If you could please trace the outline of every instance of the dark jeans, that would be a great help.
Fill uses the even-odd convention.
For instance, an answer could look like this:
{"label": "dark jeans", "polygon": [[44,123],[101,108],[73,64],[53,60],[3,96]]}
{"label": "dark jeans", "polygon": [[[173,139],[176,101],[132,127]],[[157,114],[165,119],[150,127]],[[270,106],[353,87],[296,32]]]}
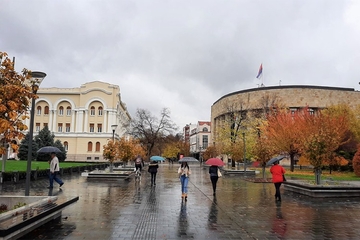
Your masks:
{"label": "dark jeans", "polygon": [[138,170],[142,171],[142,165],[140,164],[135,164],[135,166],[136,170],[140,169]]}
{"label": "dark jeans", "polygon": [[152,171],[151,176],[151,185],[155,185],[156,177],[156,173],[157,175],[156,171],[154,174]]}
{"label": "dark jeans", "polygon": [[277,200],[281,200],[280,189],[280,185],[281,187],[282,182],[277,182],[279,183],[274,183],[276,191],[275,196],[275,197]]}
{"label": "dark jeans", "polygon": [[58,172],[51,173],[50,171],[49,179],[50,185],[49,187],[52,188],[53,186],[53,181],[55,180],[59,185],[63,184],[63,181],[59,178],[57,176]]}
{"label": "dark jeans", "polygon": [[218,176],[212,176],[210,177],[212,184],[214,194],[216,191],[216,185],[218,180]]}

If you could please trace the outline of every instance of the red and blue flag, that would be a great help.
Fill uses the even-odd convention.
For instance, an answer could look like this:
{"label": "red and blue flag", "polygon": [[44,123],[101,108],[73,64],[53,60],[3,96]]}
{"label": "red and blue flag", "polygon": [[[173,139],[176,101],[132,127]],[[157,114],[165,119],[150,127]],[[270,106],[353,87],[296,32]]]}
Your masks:
{"label": "red and blue flag", "polygon": [[262,74],[262,70],[263,70],[262,64],[261,64],[259,69],[258,74],[256,77],[256,78],[260,78]]}

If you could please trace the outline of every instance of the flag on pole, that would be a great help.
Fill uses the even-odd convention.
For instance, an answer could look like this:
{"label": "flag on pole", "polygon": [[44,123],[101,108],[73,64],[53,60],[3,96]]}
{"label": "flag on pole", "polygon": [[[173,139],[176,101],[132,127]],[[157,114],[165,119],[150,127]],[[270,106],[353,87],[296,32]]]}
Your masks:
{"label": "flag on pole", "polygon": [[260,78],[262,74],[262,70],[263,70],[262,64],[261,64],[259,69],[258,74],[256,77],[256,78]]}

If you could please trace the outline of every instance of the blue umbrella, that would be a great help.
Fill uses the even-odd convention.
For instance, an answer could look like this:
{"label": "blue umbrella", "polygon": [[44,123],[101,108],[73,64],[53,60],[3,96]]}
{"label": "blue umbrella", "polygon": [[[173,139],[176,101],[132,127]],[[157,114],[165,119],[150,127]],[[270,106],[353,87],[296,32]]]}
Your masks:
{"label": "blue umbrella", "polygon": [[163,161],[166,159],[160,156],[153,156],[149,158],[151,159],[149,160],[156,161]]}

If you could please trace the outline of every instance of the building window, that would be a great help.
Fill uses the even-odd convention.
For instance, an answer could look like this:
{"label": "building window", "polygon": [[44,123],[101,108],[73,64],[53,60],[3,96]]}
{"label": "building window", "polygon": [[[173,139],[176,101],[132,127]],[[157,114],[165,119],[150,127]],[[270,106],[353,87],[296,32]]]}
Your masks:
{"label": "building window", "polygon": [[44,128],[47,127],[48,127],[48,123],[43,123]]}
{"label": "building window", "polygon": [[66,141],[65,140],[64,145],[65,151],[68,151],[68,142]]}
{"label": "building window", "polygon": [[45,106],[44,110],[44,114],[47,115],[49,114],[49,107],[47,106]]}
{"label": "building window", "polygon": [[94,124],[90,124],[90,132],[94,132]]}
{"label": "building window", "polygon": [[102,132],[102,124],[98,124],[97,127],[98,125],[98,132]]}
{"label": "building window", "polygon": [[96,157],[93,159],[98,160],[99,160],[99,157]]}
{"label": "building window", "polygon": [[58,132],[62,132],[62,128],[63,124],[62,123],[58,123]]}
{"label": "building window", "polygon": [[208,132],[208,128],[205,127],[201,130],[204,132]]}
{"label": "building window", "polygon": [[96,147],[95,151],[98,152],[100,151],[100,142],[96,142]]}
{"label": "building window", "polygon": [[98,109],[98,115],[101,116],[103,115],[103,109],[104,108],[100,107]]}
{"label": "building window", "polygon": [[64,109],[61,105],[59,108],[59,115],[62,116],[63,116],[64,113]]}
{"label": "building window", "polygon": [[66,113],[68,117],[69,116],[71,115],[71,107],[69,106],[68,105]]}
{"label": "building window", "polygon": [[38,106],[37,109],[36,113],[38,114],[36,115],[41,115],[41,106]]}
{"label": "building window", "polygon": [[66,132],[70,132],[70,123],[66,123]]}
{"label": "building window", "polygon": [[40,130],[40,123],[36,123],[36,132],[39,132]]}
{"label": "building window", "polygon": [[91,160],[91,157],[87,157],[87,160]]}
{"label": "building window", "polygon": [[90,109],[90,115],[93,116],[95,115],[95,108],[93,105]]}
{"label": "building window", "polygon": [[202,144],[203,149],[206,149],[208,146],[208,136],[207,135],[203,135]]}
{"label": "building window", "polygon": [[91,152],[92,150],[92,142],[88,142],[88,152]]}

